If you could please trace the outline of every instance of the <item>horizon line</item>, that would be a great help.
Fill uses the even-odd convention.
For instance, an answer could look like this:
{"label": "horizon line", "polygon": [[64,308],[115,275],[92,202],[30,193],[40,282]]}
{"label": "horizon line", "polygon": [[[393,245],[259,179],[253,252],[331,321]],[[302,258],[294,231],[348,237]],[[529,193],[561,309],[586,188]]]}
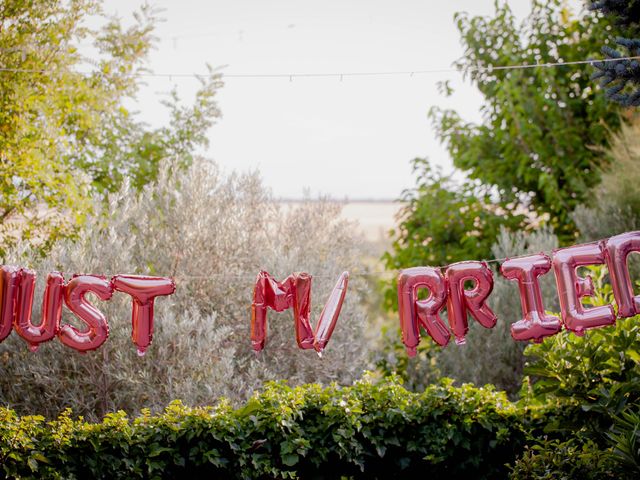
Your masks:
{"label": "horizon line", "polygon": [[286,203],[315,202],[323,202],[346,203],[400,203],[401,200],[393,198],[353,198],[345,197],[341,198],[329,197],[312,198],[298,197],[273,197],[277,202]]}

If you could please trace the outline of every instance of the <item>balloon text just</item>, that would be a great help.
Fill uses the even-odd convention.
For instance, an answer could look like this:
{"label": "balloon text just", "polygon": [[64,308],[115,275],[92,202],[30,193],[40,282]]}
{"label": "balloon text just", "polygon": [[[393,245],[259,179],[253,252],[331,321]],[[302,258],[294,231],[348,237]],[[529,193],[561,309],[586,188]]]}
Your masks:
{"label": "balloon text just", "polygon": [[[616,319],[630,317],[640,313],[640,294],[635,297],[627,263],[630,252],[640,252],[640,232],[629,232],[596,242],[553,250],[552,258],[542,253],[504,260],[499,271],[506,278],[518,284],[523,318],[511,325],[511,335],[516,340],[541,342],[544,337],[554,335],[564,329],[582,336],[586,330],[614,324]],[[457,344],[465,344],[469,315],[485,328],[493,328],[498,320],[486,302],[493,288],[493,274],[486,262],[467,261],[453,264],[443,269],[439,267],[414,267],[401,271],[398,278],[398,303],[403,342],[409,356],[415,356],[420,339],[420,326],[441,346],[447,345],[453,335]],[[578,276],[577,268],[601,263],[607,266],[618,310],[617,315],[612,305],[585,307],[581,300],[594,294],[592,278]],[[552,269],[554,273],[561,310],[561,317],[545,313],[539,279]],[[418,299],[420,289],[428,289],[428,299]],[[441,319],[440,312],[446,308],[448,325]],[[465,282],[472,282],[473,288],[465,289]]]}
{"label": "balloon text just", "polygon": [[[49,341],[57,337],[63,344],[80,352],[85,352],[99,348],[108,339],[109,327],[105,315],[86,299],[86,293],[94,293],[100,300],[108,301],[115,292],[123,292],[132,298],[132,339],[140,355],[144,354],[152,341],[154,301],[156,297],[170,295],[175,292],[175,283],[171,278],[128,275],[115,275],[111,279],[98,275],[75,275],[66,283],[63,275],[56,271],[47,276],[43,298],[41,322],[35,326],[32,320],[32,310],[35,289],[36,273],[29,269],[11,266],[0,266],[0,341],[4,340],[13,330],[28,343],[31,350],[36,351],[41,343]],[[85,326],[81,329],[69,324],[61,324],[63,303]]]}

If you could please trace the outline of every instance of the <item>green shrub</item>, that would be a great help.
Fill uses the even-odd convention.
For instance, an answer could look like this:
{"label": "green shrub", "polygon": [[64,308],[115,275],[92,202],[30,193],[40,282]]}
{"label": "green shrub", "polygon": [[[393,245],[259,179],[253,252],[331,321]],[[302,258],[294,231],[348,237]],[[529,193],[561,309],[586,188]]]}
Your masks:
{"label": "green shrub", "polygon": [[431,386],[420,394],[408,392],[394,378],[378,384],[362,380],[349,387],[309,385],[294,388],[281,383],[272,383],[236,411],[225,401],[213,407],[188,408],[175,401],[160,415],[152,415],[148,412],[132,420],[123,412],[107,415],[101,423],[92,424],[72,419],[69,411],[50,423],[37,416],[19,417],[9,409],[0,409],[0,463],[5,477],[38,478],[335,478],[342,476],[374,478],[497,478],[506,476],[506,465],[523,449],[524,427],[517,409],[502,393],[470,386],[453,387],[450,381]]}
{"label": "green shrub", "polygon": [[513,480],[553,480],[560,479],[591,480],[599,480],[609,478],[620,479],[619,473],[615,471],[608,452],[600,450],[594,442],[587,440],[583,442],[573,439],[562,441],[557,439],[549,440],[545,439],[525,448],[524,453],[511,468],[509,478]]}
{"label": "green shrub", "polygon": [[581,234],[581,238],[586,241],[591,241],[609,237],[624,232],[640,229],[640,191],[637,187],[640,177],[640,119],[634,118],[628,123],[622,123],[619,131],[611,136],[610,146],[601,151],[601,156],[606,157],[607,162],[602,169],[602,182],[584,200],[584,204],[577,207],[573,213],[572,217]]}
{"label": "green shrub", "polygon": [[[581,338],[565,330],[539,344],[529,345],[524,353],[529,359],[524,372],[531,376],[531,381],[524,383],[521,404],[551,406],[563,414],[545,418],[544,432],[553,434],[556,438],[548,442],[530,439],[531,448],[518,460],[513,471],[514,478],[638,478],[640,470],[640,350],[640,316],[619,320],[614,326],[590,330]],[[585,303],[594,305],[615,304],[611,286],[605,282],[608,273],[603,266],[592,266],[587,268],[594,280],[595,297],[585,299]]]}
{"label": "green shrub", "polygon": [[[584,424],[587,417],[595,435],[609,428],[614,416],[619,414],[626,408],[637,409],[640,401],[640,330],[639,317],[619,319],[614,326],[590,330],[582,338],[565,330],[539,344],[530,344],[524,353],[529,359],[524,371],[536,381],[523,387],[523,398],[528,403],[554,403],[564,405],[570,404],[579,406],[583,416],[579,421]],[[606,268],[593,266],[588,269],[594,281],[596,296],[584,299],[594,305],[614,304],[611,286],[606,281]]]}
{"label": "green shrub", "polygon": [[412,357],[408,356],[404,345],[401,340],[401,331],[397,324],[397,318],[392,325],[387,324],[382,326],[378,346],[373,352],[373,360],[377,372],[384,377],[398,375],[407,389],[414,392],[420,392],[440,379],[442,375],[438,366],[438,356],[442,348],[430,339],[425,331],[421,328],[422,341],[418,344],[416,356]]}
{"label": "green shrub", "polygon": [[621,469],[631,475],[640,476],[640,414],[636,411],[629,410],[621,413],[619,416],[614,417],[614,422],[610,431],[607,435],[612,447],[612,460],[618,464]]}

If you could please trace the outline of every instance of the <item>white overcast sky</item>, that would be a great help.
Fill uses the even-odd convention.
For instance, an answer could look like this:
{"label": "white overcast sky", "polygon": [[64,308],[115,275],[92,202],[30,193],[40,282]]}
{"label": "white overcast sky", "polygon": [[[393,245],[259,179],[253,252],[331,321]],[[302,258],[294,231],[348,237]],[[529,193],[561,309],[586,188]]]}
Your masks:
{"label": "white overcast sky", "polygon": [[[414,183],[409,160],[424,155],[450,171],[451,159],[435,137],[426,113],[431,105],[455,108],[468,120],[479,120],[480,93],[456,73],[374,78],[369,77],[281,79],[227,79],[217,98],[224,117],[210,130],[210,148],[205,154],[218,162],[226,171],[257,169],[277,197],[300,198],[306,189],[313,197],[324,194],[339,199],[393,199]],[[151,56],[150,67],[156,73],[205,73],[205,65],[224,66],[225,73],[274,73],[404,71],[447,68],[463,54],[453,14],[463,10],[472,14],[492,14],[494,0],[152,0],[148,3],[162,9],[163,22],[156,28],[159,41]],[[191,100],[197,86],[195,79],[148,79],[134,107],[143,119],[154,126],[166,119],[160,99],[175,84],[186,102]],[[107,0],[104,5],[105,12],[125,17],[143,1]],[[530,10],[530,0],[511,0],[507,2],[521,19]],[[456,92],[446,99],[438,94],[436,82],[449,79]]]}

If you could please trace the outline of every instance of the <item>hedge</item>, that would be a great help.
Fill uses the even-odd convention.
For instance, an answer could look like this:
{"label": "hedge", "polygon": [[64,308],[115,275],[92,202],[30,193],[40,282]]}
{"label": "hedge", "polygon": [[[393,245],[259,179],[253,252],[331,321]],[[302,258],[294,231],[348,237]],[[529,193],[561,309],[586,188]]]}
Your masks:
{"label": "hedge", "polygon": [[54,421],[47,421],[41,416],[18,416],[11,409],[0,408],[0,461],[4,478],[350,478],[505,478],[508,467],[524,449],[525,430],[521,415],[503,394],[490,388],[453,387],[449,380],[429,387],[422,393],[410,393],[393,379],[374,384],[365,380],[348,387],[309,385],[293,388],[283,383],[272,383],[256,394],[241,408],[235,410],[225,400],[213,407],[190,408],[175,400],[161,414],[153,415],[146,411],[133,420],[123,412],[107,415],[101,423],[88,423],[75,418],[67,411]]}

